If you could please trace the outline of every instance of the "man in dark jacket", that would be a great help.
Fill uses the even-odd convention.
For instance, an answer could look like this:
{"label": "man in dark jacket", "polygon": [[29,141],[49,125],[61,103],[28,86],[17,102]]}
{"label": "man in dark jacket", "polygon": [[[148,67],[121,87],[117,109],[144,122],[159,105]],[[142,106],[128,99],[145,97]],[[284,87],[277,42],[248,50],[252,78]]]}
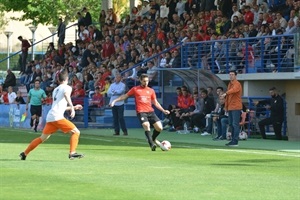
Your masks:
{"label": "man in dark jacket", "polygon": [[59,18],[59,22],[57,31],[57,35],[59,39],[58,42],[59,47],[61,44],[64,44],[65,36],[66,28],[65,21],[64,23],[62,18]]}
{"label": "man in dark jacket", "polygon": [[281,129],[282,131],[282,124],[284,120],[284,101],[280,95],[277,92],[275,87],[272,87],[269,91],[270,94],[272,98],[271,97],[270,106],[270,117],[262,120],[258,123],[260,131],[261,134],[263,139],[266,139],[265,126],[268,125],[273,125],[273,127],[276,137],[276,139],[281,140],[282,138]]}
{"label": "man in dark jacket", "polygon": [[21,42],[22,43],[21,48],[22,53],[20,59],[21,57],[21,68],[20,72],[23,73],[24,73],[26,67],[28,52],[28,50],[31,46],[29,42],[28,41],[28,40],[22,38],[24,37],[20,36],[18,38]]}
{"label": "man in dark jacket", "polygon": [[86,7],[85,6],[82,10],[83,13],[85,13],[85,16],[83,17],[84,21],[84,24],[86,28],[90,25],[92,24],[92,19],[91,15],[88,11]]}
{"label": "man in dark jacket", "polygon": [[16,78],[13,72],[9,69],[7,71],[7,75],[3,85],[3,88],[8,88],[10,86],[15,86],[16,84]]}

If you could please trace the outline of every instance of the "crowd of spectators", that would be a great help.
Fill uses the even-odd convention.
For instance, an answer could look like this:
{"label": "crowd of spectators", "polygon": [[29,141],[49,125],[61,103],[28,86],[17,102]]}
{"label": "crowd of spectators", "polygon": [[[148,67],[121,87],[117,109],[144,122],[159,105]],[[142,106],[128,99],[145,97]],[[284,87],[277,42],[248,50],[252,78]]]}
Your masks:
{"label": "crowd of spectators", "polygon": [[[21,84],[26,85],[28,92],[36,79],[41,80],[41,87],[50,97],[52,91],[57,85],[57,73],[66,68],[69,72],[69,83],[73,88],[73,99],[87,96],[91,98],[96,91],[104,97],[113,78],[119,73],[176,44],[187,37],[189,41],[203,41],[233,38],[244,38],[287,33],[291,34],[299,31],[300,25],[299,13],[300,1],[287,0],[283,3],[276,1],[272,4],[261,0],[232,1],[228,0],[221,1],[201,0],[162,0],[158,1],[150,0],[143,0],[139,6],[132,8],[129,15],[119,21],[113,9],[101,10],[98,21],[92,18],[86,7],[77,13],[78,19],[78,38],[75,42],[61,43],[57,46],[51,42],[47,52],[41,60],[35,60],[28,62],[21,78]],[[160,56],[124,73],[123,80],[129,88],[137,83],[139,74],[148,73],[150,78],[150,86],[158,84],[158,78],[157,67],[176,68],[181,68],[180,47],[175,47]],[[203,55],[202,62],[210,64],[208,56]],[[270,53],[263,56],[272,58],[275,54]],[[255,49],[256,44],[251,44]],[[241,50],[241,54],[246,53]]]}

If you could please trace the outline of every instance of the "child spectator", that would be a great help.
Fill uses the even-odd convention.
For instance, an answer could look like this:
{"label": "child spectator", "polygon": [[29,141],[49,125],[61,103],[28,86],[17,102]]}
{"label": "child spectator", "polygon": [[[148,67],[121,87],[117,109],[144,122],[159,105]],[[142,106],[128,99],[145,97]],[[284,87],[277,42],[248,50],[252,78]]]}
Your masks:
{"label": "child spectator", "polygon": [[93,96],[91,101],[89,103],[89,107],[97,107],[99,108],[103,106],[104,105],[103,96],[100,91],[100,88],[98,87],[96,87],[95,92]]}
{"label": "child spectator", "polygon": [[19,104],[26,104],[26,102],[25,102],[23,97],[22,96],[22,95],[21,91],[17,91],[17,97],[15,99],[14,103]]}
{"label": "child spectator", "polygon": [[5,104],[9,104],[8,94],[7,89],[3,89],[2,95],[1,95],[0,99],[0,103]]}

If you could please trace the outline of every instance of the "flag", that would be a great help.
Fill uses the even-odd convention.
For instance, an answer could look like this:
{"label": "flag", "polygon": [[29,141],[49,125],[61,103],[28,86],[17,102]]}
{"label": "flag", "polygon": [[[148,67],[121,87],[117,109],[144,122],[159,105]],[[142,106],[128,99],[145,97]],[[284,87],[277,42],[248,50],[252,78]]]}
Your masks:
{"label": "flag", "polygon": [[21,118],[21,122],[25,121],[25,120],[27,116],[27,112],[23,113]]}

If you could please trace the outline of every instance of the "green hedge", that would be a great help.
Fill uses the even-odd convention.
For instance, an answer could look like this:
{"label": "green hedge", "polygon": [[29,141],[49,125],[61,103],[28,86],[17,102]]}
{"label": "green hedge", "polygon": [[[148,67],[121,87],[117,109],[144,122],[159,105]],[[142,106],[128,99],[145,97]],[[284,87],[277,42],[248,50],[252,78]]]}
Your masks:
{"label": "green hedge", "polygon": [[[10,58],[10,69],[15,70],[20,70],[18,65],[19,55],[16,55]],[[7,60],[6,60],[2,62],[0,62],[0,65],[0,70],[4,70],[3,71],[7,69]],[[5,59],[7,57],[7,53],[0,53],[0,61],[3,59]],[[29,59],[29,54],[28,57]]]}

